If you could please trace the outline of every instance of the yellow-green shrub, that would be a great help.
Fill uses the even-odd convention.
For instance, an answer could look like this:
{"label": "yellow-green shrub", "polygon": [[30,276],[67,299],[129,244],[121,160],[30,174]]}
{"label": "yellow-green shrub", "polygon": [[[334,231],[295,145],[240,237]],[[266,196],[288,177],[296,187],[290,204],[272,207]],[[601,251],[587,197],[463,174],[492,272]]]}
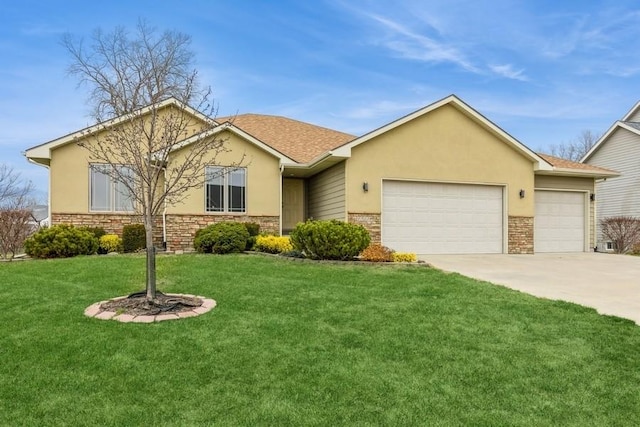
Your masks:
{"label": "yellow-green shrub", "polygon": [[401,252],[394,252],[393,255],[393,262],[415,262],[417,261],[417,257],[415,253]]}
{"label": "yellow-green shrub", "polygon": [[107,253],[114,252],[118,252],[122,250],[122,239],[118,236],[114,234],[107,234],[100,237],[99,242],[99,246],[101,250]]}
{"label": "yellow-green shrub", "polygon": [[293,249],[289,237],[283,236],[263,235],[257,236],[254,248],[255,250],[268,253],[277,254],[284,252],[288,252]]}

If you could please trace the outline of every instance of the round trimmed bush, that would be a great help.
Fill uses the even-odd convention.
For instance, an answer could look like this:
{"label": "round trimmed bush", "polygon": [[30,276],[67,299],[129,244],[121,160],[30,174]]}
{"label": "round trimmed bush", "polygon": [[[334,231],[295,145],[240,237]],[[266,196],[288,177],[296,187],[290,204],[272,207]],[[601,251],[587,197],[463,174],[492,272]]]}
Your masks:
{"label": "round trimmed bush", "polygon": [[60,224],[41,229],[28,238],[25,242],[25,252],[30,256],[36,258],[48,258],[71,257],[78,255],[87,255],[96,253],[98,246],[98,239],[89,231],[74,227],[73,225]]}
{"label": "round trimmed bush", "polygon": [[122,239],[118,236],[114,234],[106,234],[101,236],[99,240],[99,249],[104,253],[120,252],[122,249]]}
{"label": "round trimmed bush", "polygon": [[344,222],[336,220],[309,220],[303,223],[299,223],[291,233],[290,238],[294,249],[301,251],[308,257],[314,259],[339,260],[347,260],[352,259],[362,252],[370,243],[370,236],[367,230],[363,226]]}
{"label": "round trimmed bush", "polygon": [[208,226],[197,231],[194,240],[194,247],[198,252],[209,253],[222,254],[245,251],[249,234],[245,225],[237,222],[220,222]]}
{"label": "round trimmed bush", "polygon": [[146,235],[145,226],[142,224],[128,224],[123,226],[122,239],[123,252],[135,252],[146,248]]}

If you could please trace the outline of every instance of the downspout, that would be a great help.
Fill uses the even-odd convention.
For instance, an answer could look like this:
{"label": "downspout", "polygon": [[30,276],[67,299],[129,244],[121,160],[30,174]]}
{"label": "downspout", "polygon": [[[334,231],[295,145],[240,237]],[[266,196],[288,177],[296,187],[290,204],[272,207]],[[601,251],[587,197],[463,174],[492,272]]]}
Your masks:
{"label": "downspout", "polygon": [[[162,225],[163,247],[163,248],[166,252],[167,249],[166,225],[166,218],[167,206],[166,197],[163,202]],[[166,195],[167,189],[166,168],[163,169],[163,170],[165,193]]]}
{"label": "downspout", "polygon": [[283,182],[284,166],[281,162],[280,167],[280,177],[279,200],[280,200],[279,207],[279,235],[282,236],[283,228]]}

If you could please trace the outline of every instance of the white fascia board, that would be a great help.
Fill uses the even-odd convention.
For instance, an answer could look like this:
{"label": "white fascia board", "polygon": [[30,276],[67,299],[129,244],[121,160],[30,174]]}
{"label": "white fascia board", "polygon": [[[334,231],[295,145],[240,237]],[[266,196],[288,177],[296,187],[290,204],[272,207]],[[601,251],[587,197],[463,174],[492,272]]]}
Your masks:
{"label": "white fascia board", "polygon": [[640,107],[640,101],[636,103],[623,117],[621,121],[628,121],[629,118],[636,113],[636,112]]}
{"label": "white fascia board", "polygon": [[[81,136],[87,136],[116,125],[130,119],[130,115],[127,114],[87,127],[83,129],[25,150],[25,156],[28,158],[46,158],[50,159],[50,153],[52,149],[65,145],[74,141]],[[204,121],[210,123],[216,123],[211,118],[194,109],[172,97],[159,103],[144,107],[130,114],[138,114],[142,115],[146,114],[154,109],[158,110],[167,106],[172,105],[183,110]]]}
{"label": "white fascia board", "polygon": [[448,104],[452,104],[493,132],[507,142],[510,146],[530,159],[534,162],[534,170],[553,170],[553,166],[523,144],[510,135],[491,121],[475,110],[455,95],[450,95],[444,98],[366,134],[344,145],[333,150],[333,154],[346,157],[350,157],[352,148],[417,118]]}

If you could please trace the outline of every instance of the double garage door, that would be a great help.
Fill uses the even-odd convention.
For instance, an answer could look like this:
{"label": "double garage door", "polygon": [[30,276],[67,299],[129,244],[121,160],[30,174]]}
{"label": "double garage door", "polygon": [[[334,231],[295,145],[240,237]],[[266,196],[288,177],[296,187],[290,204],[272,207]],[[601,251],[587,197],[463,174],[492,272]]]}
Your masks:
{"label": "double garage door", "polygon": [[[382,220],[382,244],[398,251],[407,251],[422,254],[503,253],[505,231],[504,222],[504,187],[499,186],[399,181],[383,181]],[[536,190],[535,195],[534,252],[580,252],[585,250],[585,193],[579,192]]]}
{"label": "double garage door", "polygon": [[422,254],[481,253],[503,253],[503,225],[504,221],[503,206],[503,187],[497,186],[434,183],[403,181],[383,181],[382,220],[382,240],[383,244],[397,251],[407,251]]}

